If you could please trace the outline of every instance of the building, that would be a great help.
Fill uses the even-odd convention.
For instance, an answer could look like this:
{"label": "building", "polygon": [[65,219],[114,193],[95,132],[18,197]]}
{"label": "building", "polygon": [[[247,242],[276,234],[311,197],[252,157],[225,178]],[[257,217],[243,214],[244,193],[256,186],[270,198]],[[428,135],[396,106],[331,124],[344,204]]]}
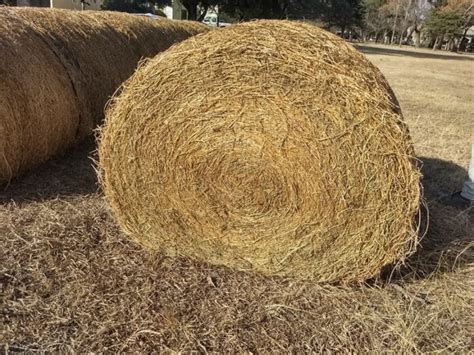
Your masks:
{"label": "building", "polygon": [[[33,0],[17,0],[17,6],[26,7],[44,7],[65,9],[78,10],[100,10],[104,0]],[[176,19],[188,19],[188,12],[179,0],[172,0],[172,6],[166,6],[163,10],[167,18]]]}
{"label": "building", "polygon": [[172,6],[166,6],[163,10],[163,11],[167,18],[174,19],[184,20],[188,19],[188,13],[186,9],[179,0],[172,0]]}
{"label": "building", "polygon": [[55,8],[77,10],[83,10],[81,9],[90,10],[101,10],[102,0],[48,0],[17,0],[17,6],[47,7],[51,8]]}

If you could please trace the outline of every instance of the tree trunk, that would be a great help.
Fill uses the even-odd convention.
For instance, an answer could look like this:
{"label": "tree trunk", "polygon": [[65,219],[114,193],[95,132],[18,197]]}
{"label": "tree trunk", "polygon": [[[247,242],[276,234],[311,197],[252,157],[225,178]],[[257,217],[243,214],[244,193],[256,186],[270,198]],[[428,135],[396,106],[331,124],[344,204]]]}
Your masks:
{"label": "tree trunk", "polygon": [[415,29],[412,35],[414,39],[415,46],[416,48],[420,48],[421,40],[421,35],[420,31],[418,31],[415,27]]}
{"label": "tree trunk", "polygon": [[438,35],[435,41],[435,45],[434,43],[433,49],[437,49],[440,50],[442,46],[444,37],[444,33],[443,35],[439,36]]}
{"label": "tree trunk", "polygon": [[187,9],[188,11],[188,19],[191,20],[197,20],[197,7],[195,6],[191,6]]}
{"label": "tree trunk", "polygon": [[[408,16],[412,5],[412,1],[414,0],[409,0],[408,6],[405,9],[405,15],[403,19],[402,29],[401,31],[399,45],[401,46],[403,41],[405,32],[409,31],[408,30]],[[407,34],[407,39],[408,37],[408,32]]]}
{"label": "tree trunk", "polygon": [[465,29],[461,38],[459,41],[459,47],[458,49],[462,51],[465,51],[466,45],[466,36],[469,29],[469,27]]}
{"label": "tree trunk", "polygon": [[390,42],[392,44],[394,44],[395,41],[396,29],[399,13],[400,4],[401,3],[397,2],[396,12],[392,29],[392,34]]}
{"label": "tree trunk", "polygon": [[182,5],[185,7],[188,13],[188,20],[198,20],[197,8],[198,2],[199,1],[193,0],[181,0]]}
{"label": "tree trunk", "polygon": [[421,47],[426,48],[433,48],[435,40],[436,39],[431,36],[433,35],[428,35],[425,33],[421,33],[420,31]]}
{"label": "tree trunk", "polygon": [[399,42],[399,46],[401,46],[403,42],[405,32],[406,31],[402,29],[402,31],[400,35]]}
{"label": "tree trunk", "polygon": [[390,39],[389,44],[394,44],[395,42],[396,34],[395,30],[392,30],[391,38]]}
{"label": "tree trunk", "polygon": [[[208,11],[209,7],[210,6],[206,5],[204,7],[204,11],[200,14],[197,20],[197,21],[202,22],[204,19]],[[219,27],[219,23],[217,23],[217,27]]]}
{"label": "tree trunk", "polygon": [[456,39],[457,38],[451,38],[449,42],[449,47],[446,49],[452,52],[457,52],[458,50],[458,43]]}
{"label": "tree trunk", "polygon": [[376,32],[375,35],[375,39],[374,40],[376,44],[378,42],[379,32]]}

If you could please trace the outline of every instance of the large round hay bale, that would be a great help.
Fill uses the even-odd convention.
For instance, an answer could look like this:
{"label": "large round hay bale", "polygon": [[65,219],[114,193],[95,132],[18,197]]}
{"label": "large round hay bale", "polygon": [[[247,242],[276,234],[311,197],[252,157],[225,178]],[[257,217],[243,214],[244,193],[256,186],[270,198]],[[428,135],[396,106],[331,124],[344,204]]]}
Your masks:
{"label": "large round hay bale", "polygon": [[397,102],[384,77],[364,56],[336,36],[309,24],[285,21],[257,21],[195,36],[157,56],[135,73],[107,111],[99,149],[102,184],[107,198],[119,223],[130,237],[145,246],[172,255],[182,255],[212,263],[269,274],[326,281],[349,282],[365,280],[377,274],[383,266],[403,258],[413,250],[417,237],[415,217],[420,201],[419,172],[413,162],[413,148]]}
{"label": "large round hay bale", "polygon": [[50,48],[36,37],[29,26],[19,19],[9,16],[4,11],[0,11],[0,51],[1,55],[0,76],[0,182],[8,181],[33,162],[42,160],[48,156],[52,156],[65,147],[69,146],[74,143],[80,115],[80,111],[75,98],[74,90],[67,72],[61,62]]}
{"label": "large round hay bale", "polygon": [[[19,80],[24,84],[15,89],[2,91],[0,101],[2,134],[13,142],[2,142],[0,154],[3,160],[0,166],[0,184],[69,147],[89,135],[102,119],[105,104],[124,80],[130,77],[142,58],[151,57],[185,38],[207,30],[207,26],[181,21],[162,20],[156,21],[121,13],[59,10],[31,8],[0,8],[0,19],[3,30],[0,34],[0,43],[16,55],[2,57],[2,69],[9,75],[0,77],[0,86],[8,85],[7,80]],[[62,89],[55,83],[65,79],[68,90]],[[54,76],[56,72],[59,78],[46,79],[46,73]],[[36,54],[36,47],[41,47],[40,54]],[[22,29],[20,34],[16,34],[18,26]],[[14,129],[21,126],[23,131],[19,132]],[[48,52],[47,59],[41,52]],[[17,104],[16,108],[12,108],[13,102]],[[10,124],[5,122],[15,122],[15,126]],[[23,149],[18,149],[15,145],[20,145]]]}

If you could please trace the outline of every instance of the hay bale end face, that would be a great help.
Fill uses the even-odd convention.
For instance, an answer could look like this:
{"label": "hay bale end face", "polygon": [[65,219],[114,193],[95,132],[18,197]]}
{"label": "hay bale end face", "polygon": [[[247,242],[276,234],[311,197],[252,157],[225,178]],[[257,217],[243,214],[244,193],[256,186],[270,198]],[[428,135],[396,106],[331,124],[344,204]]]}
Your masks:
{"label": "hay bale end face", "polygon": [[202,34],[187,40],[157,56],[135,73],[109,108],[99,150],[102,182],[105,193],[119,223],[130,237],[148,248],[240,269],[326,282],[358,282],[374,277],[383,266],[403,258],[413,250],[417,239],[416,216],[420,202],[419,172],[413,162],[413,148],[397,102],[384,77],[363,55],[334,35],[308,24],[288,21],[256,21]]}

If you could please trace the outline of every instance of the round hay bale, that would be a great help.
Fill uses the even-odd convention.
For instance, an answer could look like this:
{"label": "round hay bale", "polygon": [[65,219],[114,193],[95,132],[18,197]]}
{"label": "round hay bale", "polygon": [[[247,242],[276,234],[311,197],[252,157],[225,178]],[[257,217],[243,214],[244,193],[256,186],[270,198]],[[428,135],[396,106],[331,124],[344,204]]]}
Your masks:
{"label": "round hay bale", "polygon": [[[117,89],[133,72],[142,58],[153,56],[169,47],[173,44],[197,33],[207,31],[207,27],[186,22],[165,20],[155,21],[122,13],[29,8],[0,8],[3,30],[0,34],[0,41],[17,53],[11,56],[2,57],[2,70],[10,74],[0,77],[0,86],[7,87],[9,78],[25,83],[17,89],[2,90],[0,124],[9,141],[1,142],[0,184],[44,161],[91,134],[96,126],[102,121],[105,104]],[[40,55],[36,54],[35,47],[41,47]],[[16,34],[18,25],[21,29],[21,35]],[[48,78],[56,73],[59,78]],[[22,126],[22,133],[15,130]],[[41,53],[47,51],[47,58]]]}
{"label": "round hay bale", "polygon": [[364,56],[336,36],[309,24],[286,21],[256,21],[202,34],[186,40],[154,58],[135,73],[107,110],[99,150],[102,185],[113,212],[122,228],[131,238],[148,248],[240,269],[326,282],[348,282],[363,281],[376,275],[383,266],[403,258],[413,250],[417,239],[417,224],[415,220],[420,200],[419,172],[414,163],[412,143],[397,102],[384,77]]}
{"label": "round hay bale", "polygon": [[32,32],[30,27],[19,19],[11,16],[6,12],[0,10],[0,51],[1,55],[0,76],[0,182],[8,181],[36,161],[41,161],[46,157],[54,155],[74,142],[80,115],[80,111],[75,99],[74,90],[67,72],[60,61],[51,49]]}
{"label": "round hay bale", "polygon": [[84,12],[56,9],[18,8],[13,10],[15,15],[22,19],[32,27],[40,38],[47,43],[60,59],[69,72],[77,92],[77,96],[82,108],[82,131],[86,137],[96,125],[102,121],[105,104],[121,83],[130,77],[141,59],[151,57],[166,49],[175,43],[207,29],[204,24],[199,28],[189,25],[187,21],[174,21],[166,20],[154,21],[124,13],[116,12],[82,11]]}

